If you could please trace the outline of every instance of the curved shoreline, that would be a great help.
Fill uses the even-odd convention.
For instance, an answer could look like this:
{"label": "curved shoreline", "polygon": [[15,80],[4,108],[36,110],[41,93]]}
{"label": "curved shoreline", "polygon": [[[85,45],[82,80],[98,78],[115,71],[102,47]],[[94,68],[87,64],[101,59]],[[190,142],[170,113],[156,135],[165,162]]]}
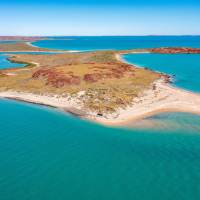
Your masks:
{"label": "curved shoreline", "polygon": [[[45,105],[51,107],[57,108],[66,112],[68,112],[85,119],[100,123],[106,125],[118,125],[127,124],[159,113],[168,112],[185,112],[189,113],[200,114],[200,95],[195,93],[174,87],[169,84],[164,79],[160,79],[155,81],[151,86],[138,97],[134,99],[133,104],[128,107],[124,109],[119,109],[114,113],[104,116],[99,116],[95,113],[89,112],[85,112],[83,107],[79,101],[75,98],[71,98],[63,97],[51,94],[45,95],[41,95],[30,93],[22,92],[18,92],[10,90],[8,91],[0,92],[0,97],[5,98],[28,102],[41,105]],[[116,60],[122,63],[128,63],[120,56],[123,54],[129,54],[127,53],[119,53],[121,52],[115,54]]]}
{"label": "curved shoreline", "polygon": [[77,53],[81,51],[66,50],[66,51],[61,50],[59,51],[60,50],[55,51],[51,50],[53,51],[44,51],[46,50],[42,51],[37,50],[39,51],[36,50],[28,51],[21,50],[23,51],[0,51],[0,53],[41,53],[39,52],[44,53],[76,53],[77,51]]}
{"label": "curved shoreline", "polygon": [[[51,51],[51,48],[50,51],[46,51],[46,52],[51,53],[73,53],[80,52],[82,51],[74,50],[57,50],[55,49]],[[26,42],[26,44],[32,47],[37,48],[42,48],[38,46],[32,44],[32,42]]]}
{"label": "curved shoreline", "polygon": [[[41,53],[39,52],[44,53],[74,53],[79,52],[81,51],[67,50],[62,50],[52,49],[42,48],[32,44],[31,42],[18,42],[16,43],[9,46],[8,43],[6,47],[6,44],[4,44],[2,48],[0,46],[0,53]],[[20,51],[19,49],[20,46]],[[8,49],[8,45],[9,47]],[[17,49],[19,50],[16,50]]]}
{"label": "curved shoreline", "polygon": [[0,97],[4,98],[13,99],[18,101],[22,101],[40,105],[43,105],[59,109],[70,113],[85,119],[100,123],[106,125],[123,125],[128,124],[133,122],[159,113],[168,112],[183,112],[196,114],[200,115],[200,95],[187,91],[180,89],[175,88],[163,82],[163,80],[159,80],[155,83],[157,88],[154,92],[151,89],[146,91],[146,94],[137,99],[133,105],[125,109],[119,109],[117,115],[112,115],[108,118],[93,115],[93,113],[88,114],[84,112],[79,102],[77,102],[75,98],[70,100],[65,97],[61,97],[50,95],[40,95],[22,92],[8,91],[4,92],[0,92]]}
{"label": "curved shoreline", "polygon": [[145,95],[140,97],[134,104],[126,109],[119,111],[118,117],[111,119],[96,119],[96,121],[104,124],[111,125],[123,125],[131,123],[135,121],[161,113],[168,112],[180,112],[196,114],[200,115],[200,95],[181,89],[176,88],[170,85],[163,82],[163,80],[159,80],[155,83],[157,88],[155,91],[151,90],[147,90]]}

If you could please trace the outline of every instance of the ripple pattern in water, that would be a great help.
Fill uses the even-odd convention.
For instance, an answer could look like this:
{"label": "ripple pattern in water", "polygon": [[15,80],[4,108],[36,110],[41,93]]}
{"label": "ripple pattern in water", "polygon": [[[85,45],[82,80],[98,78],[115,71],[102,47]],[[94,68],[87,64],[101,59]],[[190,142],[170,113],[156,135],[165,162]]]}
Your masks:
{"label": "ripple pattern in water", "polygon": [[67,199],[80,200],[86,200],[90,199],[97,200],[104,200],[111,199],[120,200],[124,199],[129,200],[135,199],[137,200],[158,199],[167,200],[171,199],[196,200],[200,197],[200,172],[199,168],[200,164],[200,135],[196,134],[188,134],[187,130],[168,134],[151,131],[140,131],[109,128],[86,122],[50,109],[34,105],[26,104],[13,101],[1,100],[0,103],[1,116],[0,125],[0,145],[1,149],[0,154],[1,161],[0,166],[0,191],[1,199],[6,200],[15,199],[28,200],[52,200],[56,199],[61,200]]}

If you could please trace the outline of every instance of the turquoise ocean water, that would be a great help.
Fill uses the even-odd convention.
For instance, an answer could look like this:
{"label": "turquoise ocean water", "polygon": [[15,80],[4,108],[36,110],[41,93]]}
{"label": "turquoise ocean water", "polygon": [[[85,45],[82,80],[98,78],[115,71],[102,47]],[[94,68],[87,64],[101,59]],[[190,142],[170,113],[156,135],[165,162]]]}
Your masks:
{"label": "turquoise ocean water", "polygon": [[[0,99],[0,106],[0,199],[5,200],[62,200],[66,199],[73,200],[106,200],[110,199],[121,200],[145,200],[149,199],[162,200],[180,199],[185,200],[198,200],[200,195],[200,117],[195,115],[180,113],[167,113],[148,118],[132,127],[110,128],[87,122],[55,110],[46,107],[8,100]],[[198,81],[192,82],[185,65],[177,70],[177,65],[194,60],[194,58],[184,55],[166,59],[168,65],[156,65],[158,57],[141,59],[137,57],[126,57],[127,61],[146,66],[175,75],[177,86],[199,92]],[[115,44],[119,37],[104,40],[96,38],[98,44],[93,43],[94,49],[99,49],[99,43],[105,43],[105,49],[108,44],[113,48],[122,43],[123,48],[131,46],[128,38],[119,38],[125,40]],[[189,38],[184,38],[177,37],[177,44],[175,37],[170,44],[179,46],[180,43],[200,45],[200,40],[195,38],[196,42]],[[0,55],[0,67],[10,67],[16,65],[5,60],[5,56]],[[197,78],[198,68],[197,64],[200,60],[196,58],[190,68],[194,70],[193,76]],[[68,40],[58,40],[62,45],[57,47],[62,50]],[[83,49],[85,42],[80,39],[80,46],[76,46],[77,50]],[[163,43],[167,44],[168,40],[164,36],[156,44]],[[148,128],[141,129],[140,123],[146,124]],[[171,66],[170,59],[175,60],[176,65]],[[141,37],[134,39],[139,45]],[[170,67],[170,71],[165,71],[166,67]],[[49,40],[50,47],[54,40]],[[184,79],[187,83],[180,83]],[[54,41],[56,46],[58,41]]]}
{"label": "turquoise ocean water", "polygon": [[124,49],[143,48],[162,47],[166,46],[170,46],[174,47],[175,46],[196,47],[200,47],[200,36],[187,36],[189,37],[184,36],[180,37],[174,36],[164,36],[166,37],[160,36],[125,36],[127,37],[121,36],[116,36],[110,37],[112,36],[106,37],[108,36],[100,37],[96,36],[92,37],[88,36],[83,36],[81,37],[55,37],[53,38],[57,40],[43,40],[35,42],[33,44],[44,48],[48,48],[64,50],[93,50],[116,49]]}
{"label": "turquoise ocean water", "polygon": [[162,72],[170,75],[173,76],[173,83],[174,85],[191,91],[200,92],[200,54],[150,54],[144,53],[146,54],[133,54],[125,55],[124,58],[127,62],[135,64],[142,67],[147,67],[153,70]]}

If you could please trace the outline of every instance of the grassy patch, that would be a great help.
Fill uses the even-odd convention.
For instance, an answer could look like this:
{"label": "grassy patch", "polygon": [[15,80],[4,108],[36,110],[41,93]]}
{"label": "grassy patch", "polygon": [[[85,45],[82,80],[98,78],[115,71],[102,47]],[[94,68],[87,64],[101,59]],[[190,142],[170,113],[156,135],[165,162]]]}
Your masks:
{"label": "grassy patch", "polygon": [[[1,70],[2,73],[11,72],[15,73],[15,76],[0,76],[0,90],[8,90],[23,91],[40,94],[56,94],[64,96],[71,96],[79,98],[84,105],[84,107],[88,110],[94,111],[100,114],[107,113],[111,113],[115,111],[119,108],[124,108],[132,103],[134,98],[138,96],[141,92],[150,86],[154,81],[160,77],[160,74],[147,70],[148,69],[137,68],[131,65],[122,63],[116,60],[115,51],[101,51],[97,52],[80,53],[68,54],[44,55],[22,55],[20,54],[10,58],[14,62],[19,62],[25,64],[32,62],[39,63],[40,67],[27,67],[15,69]],[[78,95],[80,91],[84,91],[82,95]]]}

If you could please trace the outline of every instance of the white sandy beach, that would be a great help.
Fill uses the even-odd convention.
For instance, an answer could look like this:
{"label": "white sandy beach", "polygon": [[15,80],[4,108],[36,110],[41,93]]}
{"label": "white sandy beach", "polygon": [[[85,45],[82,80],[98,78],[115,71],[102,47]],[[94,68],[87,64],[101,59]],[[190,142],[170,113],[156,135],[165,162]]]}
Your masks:
{"label": "white sandy beach", "polygon": [[78,104],[79,103],[80,105],[80,103],[77,98],[77,103],[76,101],[76,100],[70,97],[63,97],[55,95],[42,95],[30,93],[22,92],[10,91],[6,91],[4,92],[0,92],[0,97],[13,99],[20,100],[37,104],[43,104],[48,106],[60,108],[73,107],[79,107]]}
{"label": "white sandy beach", "polygon": [[[0,92],[0,97],[7,98],[45,105],[65,110],[67,112],[73,113],[87,119],[108,125],[116,125],[125,124],[135,120],[141,119],[158,113],[165,112],[186,112],[191,113],[200,114],[200,94],[194,93],[181,89],[173,87],[169,84],[163,79],[161,79],[156,81],[150,86],[148,90],[144,91],[139,97],[135,98],[131,106],[124,109],[118,109],[115,113],[111,114],[104,114],[104,116],[98,116],[97,113],[86,111],[82,105],[80,97],[84,91],[79,92],[76,97],[57,96],[52,94],[44,95],[35,94],[23,92],[18,92],[10,90],[8,91]],[[116,54],[117,60],[121,62],[125,62],[120,54]],[[39,65],[38,63],[32,63],[34,64]]]}
{"label": "white sandy beach", "polygon": [[[72,53],[81,52],[77,50],[53,50],[51,51],[47,51],[45,52],[54,53]],[[42,48],[41,47],[34,45],[30,42],[26,42],[26,44],[32,47],[38,48]],[[38,52],[42,52],[44,51],[40,51]]]}
{"label": "white sandy beach", "polygon": [[[164,80],[159,80],[154,83],[155,87],[154,89],[150,88],[151,89],[145,91],[140,97],[134,99],[133,104],[125,109],[119,109],[117,112],[110,115],[98,116],[94,113],[90,112],[86,113],[85,118],[94,121],[104,124],[111,125],[118,125],[126,123],[153,115],[157,113],[166,112],[187,112],[191,113],[200,114],[200,95],[170,86],[169,84],[164,83]],[[52,95],[40,95],[22,92],[8,91],[0,92],[0,97],[14,99],[33,103],[37,104],[41,104],[54,107],[68,111],[72,113],[77,114],[76,112],[78,109],[81,113],[84,109],[82,108],[80,98],[63,97]]]}
{"label": "white sandy beach", "polygon": [[[8,91],[0,92],[0,97],[13,99],[39,104],[45,105],[53,107],[64,110],[67,112],[73,113],[87,119],[100,123],[108,125],[116,125],[125,124],[135,120],[141,119],[158,113],[165,112],[187,112],[191,113],[200,114],[200,94],[194,93],[181,89],[173,87],[169,84],[163,79],[161,79],[156,81],[145,91],[138,97],[134,99],[132,105],[124,109],[118,109],[115,113],[111,114],[104,114],[104,116],[98,116],[97,113],[86,111],[82,105],[81,93],[84,93],[84,91],[79,92],[75,97],[70,97],[54,95],[53,94],[43,95],[29,93],[23,92],[18,92],[10,90]],[[116,54],[117,60],[121,62],[125,62],[120,54]],[[37,63],[32,63],[38,66],[40,65]]]}
{"label": "white sandy beach", "polygon": [[144,94],[134,100],[133,105],[125,109],[119,109],[115,117],[110,117],[106,119],[102,118],[96,118],[97,121],[102,123],[109,124],[121,124],[128,123],[132,121],[144,118],[158,113],[167,112],[185,112],[197,114],[200,114],[200,95],[187,91],[170,86],[172,85],[166,84],[163,80],[159,80],[154,83],[156,87],[156,90],[150,89],[145,91]]}

